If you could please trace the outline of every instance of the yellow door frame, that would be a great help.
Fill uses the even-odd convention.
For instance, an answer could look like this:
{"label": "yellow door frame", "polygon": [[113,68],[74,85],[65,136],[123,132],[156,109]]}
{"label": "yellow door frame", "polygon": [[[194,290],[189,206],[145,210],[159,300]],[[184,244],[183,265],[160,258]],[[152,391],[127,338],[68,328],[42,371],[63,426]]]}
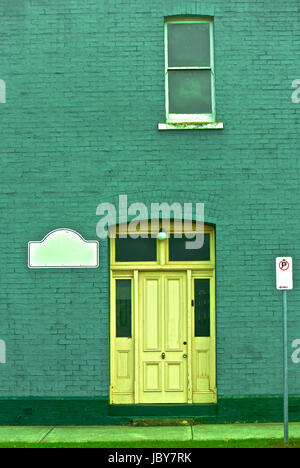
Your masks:
{"label": "yellow door frame", "polygon": [[[110,390],[110,404],[139,404],[139,381],[140,369],[139,348],[137,340],[138,332],[139,286],[139,272],[171,272],[181,271],[186,273],[186,291],[188,334],[187,355],[188,353],[187,388],[187,403],[216,403],[217,399],[216,376],[216,344],[215,321],[215,231],[213,226],[205,225],[204,234],[210,234],[210,260],[198,262],[169,262],[168,240],[162,241],[157,241],[157,262],[115,262],[115,239],[111,237],[110,246],[110,256],[111,260],[110,275]],[[210,279],[210,337],[205,339],[199,339],[194,336],[194,307],[192,303],[194,296],[194,279],[202,279]],[[131,312],[132,334],[130,338],[116,338],[116,290],[115,285],[117,279],[131,279]],[[178,232],[172,222],[170,228],[170,233]],[[146,233],[150,228],[149,222],[142,232]],[[116,226],[116,235],[121,227]]]}

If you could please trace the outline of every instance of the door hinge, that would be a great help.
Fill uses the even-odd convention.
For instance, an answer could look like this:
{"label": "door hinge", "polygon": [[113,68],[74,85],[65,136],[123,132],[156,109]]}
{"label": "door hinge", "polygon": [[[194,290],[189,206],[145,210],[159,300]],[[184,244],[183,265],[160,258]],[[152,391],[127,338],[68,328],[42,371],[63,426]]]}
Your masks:
{"label": "door hinge", "polygon": [[194,300],[192,300],[191,303],[192,307],[194,307]]}

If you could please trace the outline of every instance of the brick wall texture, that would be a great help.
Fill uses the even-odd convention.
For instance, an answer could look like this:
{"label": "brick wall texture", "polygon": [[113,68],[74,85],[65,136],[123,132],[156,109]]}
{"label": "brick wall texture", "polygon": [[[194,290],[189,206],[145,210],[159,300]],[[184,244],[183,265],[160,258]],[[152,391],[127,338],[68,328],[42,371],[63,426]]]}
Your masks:
{"label": "brick wall texture", "polygon": [[[7,344],[7,364],[0,364],[0,396],[107,397],[109,387],[109,267],[108,242],[100,240],[100,269],[30,270],[27,265],[27,242],[40,240],[53,229],[64,227],[76,230],[87,240],[96,239],[97,205],[103,202],[114,202],[120,194],[128,194],[128,202],[196,202],[205,204],[205,221],[216,225],[217,383],[219,395],[273,395],[282,392],[282,296],[275,288],[275,256],[294,257],[294,290],[288,293],[289,390],[299,394],[300,366],[291,362],[292,341],[300,338],[300,276],[299,149],[300,105],[292,102],[292,81],[300,77],[300,1],[212,0],[151,0],[67,0],[1,0],[0,78],[6,82],[6,104],[1,104],[0,175],[1,231],[0,336]],[[158,131],[157,124],[165,121],[164,44],[164,17],[189,14],[214,16],[217,120],[224,123],[224,130],[194,131]]]}

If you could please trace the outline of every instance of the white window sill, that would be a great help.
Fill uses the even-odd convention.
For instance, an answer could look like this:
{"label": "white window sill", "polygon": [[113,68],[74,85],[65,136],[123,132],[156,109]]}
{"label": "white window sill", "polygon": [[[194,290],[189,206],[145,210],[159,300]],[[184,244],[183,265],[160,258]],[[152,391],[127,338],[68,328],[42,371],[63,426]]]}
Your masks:
{"label": "white window sill", "polygon": [[159,123],[158,126],[158,130],[212,130],[223,129],[223,122],[201,122],[197,123],[193,122],[183,122],[179,123]]}

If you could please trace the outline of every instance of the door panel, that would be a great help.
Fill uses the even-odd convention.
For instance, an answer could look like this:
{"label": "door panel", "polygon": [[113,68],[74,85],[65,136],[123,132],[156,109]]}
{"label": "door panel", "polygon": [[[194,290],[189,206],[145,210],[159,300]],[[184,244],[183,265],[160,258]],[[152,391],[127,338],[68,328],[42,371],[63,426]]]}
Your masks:
{"label": "door panel", "polygon": [[182,350],[183,342],[183,334],[185,331],[183,328],[183,314],[183,306],[182,301],[183,297],[182,285],[182,278],[169,278],[168,275],[165,279],[165,319],[165,347],[166,351],[177,350]]}
{"label": "door panel", "polygon": [[184,391],[183,384],[184,386],[183,377],[183,368],[184,366],[182,362],[178,362],[172,361],[174,362],[167,362],[165,363],[166,367],[166,373],[165,388],[166,392],[176,391],[178,392],[182,392]]}
{"label": "door panel", "polygon": [[160,362],[144,362],[144,370],[143,368],[144,376],[144,391],[147,392],[161,392],[162,390],[162,383],[161,379],[162,373],[162,366]]}
{"label": "door panel", "polygon": [[209,376],[209,372],[208,357],[209,353],[208,348],[207,349],[197,350],[197,358],[196,363],[197,361],[196,382],[196,390],[201,391],[205,390],[209,391],[210,387]]}
{"label": "door panel", "polygon": [[143,351],[161,351],[161,341],[162,337],[161,328],[162,328],[160,312],[160,298],[161,288],[160,286],[161,278],[145,278],[144,293],[143,322],[143,333],[144,337],[143,342]]}
{"label": "door panel", "polygon": [[126,338],[117,338],[116,341],[114,357],[114,366],[113,364],[114,372],[114,392],[122,394],[121,401],[128,403],[132,402],[132,398],[130,394],[132,390],[134,378],[133,353],[133,346],[132,339]]}
{"label": "door panel", "polygon": [[165,272],[163,273],[140,273],[139,278],[139,303],[140,349],[139,355],[142,363],[140,367],[142,375],[139,376],[139,403],[187,403],[187,360],[184,356],[184,343],[187,339],[186,287],[186,273],[173,273]]}
{"label": "door panel", "polygon": [[117,366],[117,378],[120,379],[128,379],[130,376],[130,354],[129,350],[125,349],[127,350],[119,350],[117,355],[118,359]]}

